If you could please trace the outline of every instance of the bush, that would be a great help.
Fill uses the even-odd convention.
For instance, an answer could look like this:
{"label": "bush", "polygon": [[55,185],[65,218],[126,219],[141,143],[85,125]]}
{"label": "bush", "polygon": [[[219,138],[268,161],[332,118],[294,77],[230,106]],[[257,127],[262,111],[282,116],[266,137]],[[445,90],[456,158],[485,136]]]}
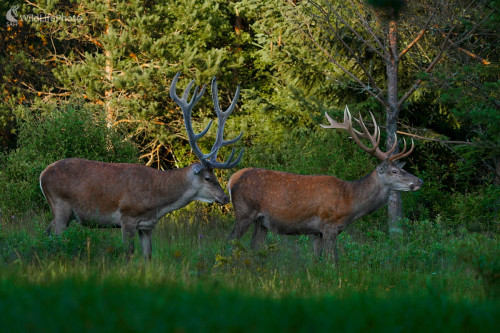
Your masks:
{"label": "bush", "polygon": [[289,132],[279,139],[268,137],[263,140],[255,140],[252,146],[245,152],[245,156],[242,162],[242,166],[249,167],[261,167],[269,169],[312,175],[329,174],[345,180],[353,180],[361,178],[372,171],[378,163],[377,159],[371,157],[363,151],[343,133],[322,129],[305,132]]}
{"label": "bush", "polygon": [[4,216],[39,209],[44,206],[45,201],[39,187],[39,175],[48,165],[62,158],[77,157],[110,162],[132,162],[137,161],[137,150],[135,146],[114,130],[107,127],[101,110],[72,102],[58,108],[45,117],[28,116],[24,121],[19,123],[17,148],[0,156],[0,186],[2,190],[0,194],[0,208]]}

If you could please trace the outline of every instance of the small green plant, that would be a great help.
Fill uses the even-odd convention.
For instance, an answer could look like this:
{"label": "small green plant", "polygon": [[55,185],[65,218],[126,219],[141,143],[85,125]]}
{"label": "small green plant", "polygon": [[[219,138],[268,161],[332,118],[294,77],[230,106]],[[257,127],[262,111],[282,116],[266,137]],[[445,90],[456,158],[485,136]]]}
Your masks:
{"label": "small green plant", "polygon": [[81,260],[89,262],[104,259],[111,260],[124,259],[126,255],[126,249],[121,239],[119,231],[112,233],[82,226],[77,223],[73,223],[61,235],[47,235],[45,231],[45,223],[34,221],[34,226],[10,226],[9,237],[3,237],[0,230],[0,261],[7,263],[19,261],[22,262],[36,262],[40,263],[56,259],[57,258],[67,260]]}
{"label": "small green plant", "polygon": [[468,234],[462,239],[458,240],[452,250],[457,256],[461,260],[474,270],[477,278],[481,279],[484,289],[486,295],[493,298],[500,298],[500,244],[496,238],[497,237],[489,237],[483,234]]}

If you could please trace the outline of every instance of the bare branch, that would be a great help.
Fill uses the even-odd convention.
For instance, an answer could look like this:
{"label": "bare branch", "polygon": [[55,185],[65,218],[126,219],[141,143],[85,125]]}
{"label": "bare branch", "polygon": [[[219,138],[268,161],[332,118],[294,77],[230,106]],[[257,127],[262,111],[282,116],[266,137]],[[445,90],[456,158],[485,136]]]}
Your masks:
{"label": "bare branch", "polygon": [[[480,62],[485,65],[490,65],[491,63],[491,62],[485,59],[480,56],[469,51],[465,49],[460,47],[456,47],[457,49],[458,50],[466,54],[472,58],[476,59]],[[451,41],[448,42],[452,43]]]}
{"label": "bare branch", "polygon": [[[357,30],[352,27],[340,14],[336,9],[334,9],[332,5],[329,5],[329,8],[339,21],[351,31],[358,39],[363,41],[367,45],[369,49],[375,53],[380,57],[384,58],[384,54],[379,51],[375,46],[360,35]],[[326,21],[329,23],[328,16],[329,16],[322,7],[315,2],[310,0],[310,3],[326,16],[322,18],[321,17],[310,12],[311,15]],[[380,45],[383,50],[383,47],[380,43]]]}
{"label": "bare branch", "polygon": [[437,4],[436,6],[431,14],[428,19],[424,26],[421,30],[417,36],[404,50],[400,52],[399,57],[400,58],[406,54],[423,36],[428,29],[433,18],[437,10],[438,6]]}
{"label": "bare branch", "polygon": [[411,137],[419,140],[428,141],[438,142],[444,144],[453,144],[462,145],[475,146],[477,145],[473,143],[468,141],[441,140],[441,139],[430,138],[422,136],[419,135],[401,131],[397,131],[397,134],[399,134]]}
{"label": "bare branch", "polygon": [[[457,21],[449,30],[446,34],[442,33],[444,35],[444,39],[440,46],[438,54],[434,58],[434,59],[424,71],[427,74],[431,72],[435,66],[441,59],[445,52],[452,47],[462,42],[466,39],[469,38],[473,31],[487,19],[493,12],[489,12],[491,13],[477,23],[461,38],[456,42],[451,41],[451,36],[455,28],[457,27],[461,17],[455,21]],[[398,107],[401,107],[406,100],[418,89],[423,81],[422,79],[417,79],[414,83],[406,92],[398,102]]]}
{"label": "bare branch", "polygon": [[[420,86],[423,81],[423,79],[417,79],[414,83],[406,92],[400,99],[398,102],[398,108],[400,108],[403,104]],[[424,72],[425,73],[429,73],[439,61],[442,57],[444,53],[444,50],[443,50],[439,52],[439,53],[432,62],[427,68]]]}
{"label": "bare branch", "polygon": [[426,29],[422,29],[414,40],[403,50],[399,53],[399,58],[400,58],[406,54],[420,39],[425,33],[426,31]]}
{"label": "bare branch", "polygon": [[[381,90],[376,83],[370,72],[363,63],[363,62],[353,49],[351,48],[339,34],[337,29],[331,25],[331,21],[327,20],[327,23],[330,29],[325,30],[331,35],[333,32],[333,36],[338,40],[354,59],[357,65],[361,68],[363,72],[366,76],[369,82],[371,87],[380,92]],[[366,45],[366,40],[362,40]]]}
{"label": "bare branch", "polygon": [[[362,23],[365,28],[372,37],[381,50],[385,49],[379,37],[377,36],[368,22],[360,13],[359,11],[355,11],[356,15],[357,13],[358,18]],[[357,5],[352,1],[354,0],[350,0],[351,3],[354,8]],[[383,57],[383,53],[376,53],[380,56]],[[358,6],[359,8],[359,2],[358,4],[357,8]]]}
{"label": "bare branch", "polygon": [[[382,105],[386,106],[388,104],[379,96],[382,91],[377,85],[375,81],[366,67],[364,67],[359,58],[355,55],[354,51],[345,44],[338,34],[335,35],[335,38],[343,43],[344,46],[355,58],[370,82],[370,85],[365,83],[356,75],[344,66],[332,56],[330,52],[323,47],[314,36],[310,24],[304,19],[305,27],[297,23],[297,29],[309,40],[326,56],[328,60],[339,68],[356,82]],[[335,32],[336,30],[330,24],[330,28]]]}
{"label": "bare branch", "polygon": [[338,67],[345,73],[359,84],[373,97],[380,103],[385,106],[387,106],[387,102],[374,92],[372,88],[363,82],[355,75],[350,71],[338,62],[329,52],[322,47],[314,37],[310,33],[299,27],[300,31],[317,47],[318,47],[329,60],[330,62],[334,64]]}

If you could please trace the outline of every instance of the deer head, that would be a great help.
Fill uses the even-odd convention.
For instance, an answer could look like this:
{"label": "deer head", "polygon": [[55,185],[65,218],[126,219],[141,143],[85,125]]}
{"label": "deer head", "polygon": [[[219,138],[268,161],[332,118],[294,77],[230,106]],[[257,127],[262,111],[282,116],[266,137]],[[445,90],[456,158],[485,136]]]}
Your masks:
{"label": "deer head", "polygon": [[[344,112],[344,122],[340,123],[334,120],[325,111],[325,116],[331,125],[319,125],[324,128],[330,128],[341,129],[348,132],[360,148],[383,162],[376,168],[382,182],[388,184],[393,191],[415,191],[421,188],[422,181],[413,175],[403,170],[404,163],[397,163],[395,162],[411,154],[414,149],[414,143],[412,139],[411,147],[407,152],[407,146],[406,142],[403,138],[404,146],[401,152],[393,154],[398,145],[398,140],[396,135],[392,147],[386,152],[381,151],[379,147],[380,141],[380,129],[375,119],[374,115],[370,112],[374,128],[373,133],[369,132],[360,114],[358,119],[354,118],[361,128],[361,132],[354,128],[352,122],[352,117],[346,105]],[[371,143],[372,147],[370,148],[364,145],[360,138],[366,139]]]}

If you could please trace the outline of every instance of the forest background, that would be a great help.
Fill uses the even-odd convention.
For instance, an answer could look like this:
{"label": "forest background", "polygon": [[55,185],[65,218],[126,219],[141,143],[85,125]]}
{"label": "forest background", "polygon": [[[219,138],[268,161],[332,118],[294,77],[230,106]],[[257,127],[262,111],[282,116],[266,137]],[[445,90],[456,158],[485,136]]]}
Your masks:
{"label": "forest background", "polygon": [[[49,209],[38,187],[38,175],[49,164],[61,158],[76,156],[107,161],[142,163],[160,169],[182,168],[195,160],[185,134],[180,111],[167,92],[175,72],[182,71],[181,85],[195,78],[198,85],[217,77],[222,108],[229,104],[238,84],[242,88],[238,105],[226,124],[226,138],[245,132],[237,147],[245,147],[245,155],[238,168],[253,166],[305,174],[331,174],[346,180],[358,179],[370,172],[378,161],[364,153],[344,133],[320,128],[325,112],[340,120],[346,104],[355,115],[373,112],[382,129],[388,145],[394,133],[416,143],[416,149],[407,159],[405,169],[425,180],[421,191],[403,194],[402,213],[395,226],[385,208],[355,223],[347,232],[342,251],[347,262],[354,242],[367,246],[376,240],[380,258],[386,254],[395,234],[409,240],[422,237],[411,250],[416,261],[423,248],[444,241],[442,231],[454,239],[452,249],[464,266],[464,276],[478,275],[485,287],[471,299],[498,294],[499,276],[498,210],[500,194],[500,132],[499,41],[500,1],[433,0],[411,1],[287,1],[281,0],[259,1],[188,0],[170,1],[7,1],[0,3],[0,240],[3,264],[50,260],[55,244],[44,242],[40,230],[50,219]],[[194,221],[190,214],[208,223],[197,224],[180,238],[198,237],[219,219],[224,234],[233,223],[231,209],[193,204],[170,220]],[[213,275],[216,267],[263,267],[262,259],[245,252],[227,255],[212,249],[205,254],[193,254],[195,269]],[[86,230],[85,238],[51,240],[71,257],[108,255],[90,251],[87,240],[116,243]],[[194,111],[195,128],[200,130],[214,117],[213,104],[207,93]],[[224,186],[233,171],[216,171]],[[178,258],[178,249],[165,248],[165,258]],[[208,152],[215,131],[201,145]],[[303,238],[296,238],[294,247],[308,247]],[[281,244],[281,237],[269,236],[271,245]],[[446,251],[433,249],[432,258],[442,257]],[[11,235],[24,235],[29,240],[24,242]],[[189,257],[185,248],[181,257]]]}

